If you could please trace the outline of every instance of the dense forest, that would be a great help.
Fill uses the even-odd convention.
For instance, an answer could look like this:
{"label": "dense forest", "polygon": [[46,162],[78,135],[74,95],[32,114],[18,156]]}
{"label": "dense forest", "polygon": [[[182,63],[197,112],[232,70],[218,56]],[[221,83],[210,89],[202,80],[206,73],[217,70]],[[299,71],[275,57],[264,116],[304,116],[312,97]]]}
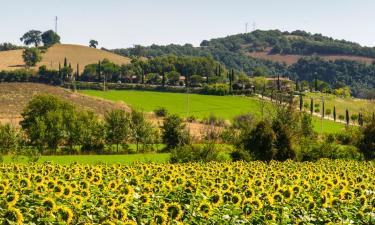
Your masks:
{"label": "dense forest", "polygon": [[[225,65],[229,69],[233,69],[244,72],[249,75],[260,75],[271,76],[280,75],[289,77],[295,80],[303,80],[312,81],[315,79],[319,79],[328,83],[332,86],[343,85],[341,84],[350,86],[353,95],[364,97],[369,90],[375,88],[375,63],[367,64],[361,62],[341,59],[333,61],[323,60],[316,55],[333,54],[340,55],[363,56],[375,59],[375,48],[363,47],[356,43],[343,40],[338,40],[318,34],[312,34],[304,31],[282,32],[278,30],[265,31],[257,30],[249,33],[234,35],[223,38],[202,41],[200,47],[195,47],[189,44],[181,45],[177,45],[173,44],[165,46],[152,45],[147,47],[137,45],[133,48],[111,50],[115,53],[130,57],[144,57],[151,58],[168,55],[185,56],[193,56],[210,57]],[[248,56],[247,53],[255,51],[269,51],[270,54],[296,54],[305,56],[296,63],[289,66],[285,64],[263,59],[255,58]]]}

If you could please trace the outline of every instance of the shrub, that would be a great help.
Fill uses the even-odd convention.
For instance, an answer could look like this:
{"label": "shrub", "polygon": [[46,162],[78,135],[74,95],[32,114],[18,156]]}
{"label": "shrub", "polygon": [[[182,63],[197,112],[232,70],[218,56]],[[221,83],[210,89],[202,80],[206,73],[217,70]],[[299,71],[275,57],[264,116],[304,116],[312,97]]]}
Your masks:
{"label": "shrub", "polygon": [[367,160],[371,160],[375,159],[375,123],[373,120],[373,122],[369,124],[364,128],[363,132],[363,136],[360,141],[359,146],[360,151],[364,154],[364,156]]}
{"label": "shrub", "polygon": [[228,160],[224,152],[220,151],[214,144],[208,144],[201,146],[193,145],[189,145],[179,146],[175,148],[171,151],[170,162],[172,163],[176,163],[199,162],[205,162],[216,161],[220,162]]}
{"label": "shrub", "polygon": [[166,108],[164,107],[159,107],[155,109],[154,112],[156,116],[161,117],[166,117],[168,114],[168,112]]}

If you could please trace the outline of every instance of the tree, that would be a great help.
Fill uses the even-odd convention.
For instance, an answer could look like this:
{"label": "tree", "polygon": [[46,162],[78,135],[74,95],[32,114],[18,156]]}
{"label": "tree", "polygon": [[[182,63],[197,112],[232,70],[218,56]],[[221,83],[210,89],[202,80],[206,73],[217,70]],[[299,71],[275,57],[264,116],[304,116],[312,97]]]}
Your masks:
{"label": "tree", "polygon": [[331,109],[328,108],[325,110],[325,114],[328,116],[332,115],[331,114]]}
{"label": "tree", "polygon": [[336,108],[334,105],[333,113],[333,117],[335,122],[336,122],[336,116],[337,116],[336,112]]}
{"label": "tree", "polygon": [[50,46],[54,44],[60,43],[60,36],[53,31],[54,30],[49,30],[45,32],[41,35],[42,41],[45,47],[46,46]]}
{"label": "tree", "polygon": [[24,50],[22,56],[25,63],[27,67],[35,66],[38,62],[40,62],[42,58],[41,55],[40,50],[37,48],[28,48]]}
{"label": "tree", "polygon": [[313,98],[311,98],[310,105],[310,114],[312,115],[314,111],[314,105]]}
{"label": "tree", "polygon": [[129,136],[130,132],[130,125],[129,114],[128,114],[123,110],[112,110],[105,115],[104,122],[106,130],[106,139],[107,143],[112,144],[116,144],[116,150],[118,153],[118,145],[126,141]]}
{"label": "tree", "polygon": [[301,132],[302,136],[306,138],[307,137],[312,137],[314,134],[314,128],[312,122],[312,116],[308,114],[303,112],[301,118]]}
{"label": "tree", "polygon": [[346,111],[345,117],[346,123],[346,125],[349,126],[350,119],[349,114],[349,112],[347,108]]}
{"label": "tree", "polygon": [[41,36],[42,32],[37,30],[30,30],[21,37],[20,40],[26,45],[34,44],[35,48],[36,46],[37,48],[42,40],[42,38]]}
{"label": "tree", "polygon": [[66,118],[71,116],[75,113],[74,106],[67,102],[63,101],[58,98],[51,95],[37,95],[32,98],[22,113],[23,120],[19,123],[27,135],[31,145],[36,145],[41,151],[46,147],[56,150],[59,145],[65,137],[66,133],[66,127],[70,127]]}
{"label": "tree", "polygon": [[6,154],[10,152],[16,152],[20,144],[21,140],[20,136],[15,127],[14,127],[8,123],[6,124],[1,124],[0,122],[0,159],[2,154]]}
{"label": "tree", "polygon": [[359,116],[356,114],[352,114],[350,117],[351,121],[352,119],[353,124],[358,120]]}
{"label": "tree", "polygon": [[98,44],[98,41],[94,40],[90,40],[89,43],[89,47],[96,48]]}
{"label": "tree", "polygon": [[134,138],[136,142],[137,150],[138,152],[139,148],[139,143],[142,143],[143,151],[145,146],[145,145],[152,142],[154,138],[156,133],[152,124],[147,121],[146,121],[144,113],[140,111],[133,109],[130,115],[130,127],[132,135],[132,138]]}
{"label": "tree", "polygon": [[366,160],[371,160],[375,159],[375,123],[374,121],[370,123],[369,123],[364,129],[362,133],[363,135],[361,140],[360,141],[359,145],[359,149],[363,154]]}
{"label": "tree", "polygon": [[299,108],[301,112],[303,108],[303,97],[300,93],[299,104]]}
{"label": "tree", "polygon": [[253,130],[245,132],[243,136],[242,141],[244,149],[254,156],[254,158],[258,160],[269,161],[273,158],[274,154],[274,142],[276,137],[274,132],[272,129],[271,124],[267,121],[260,121]]}
{"label": "tree", "polygon": [[185,145],[189,143],[189,134],[182,120],[178,115],[174,114],[172,114],[165,118],[163,125],[161,128],[162,132],[162,139],[164,144],[165,142],[167,150],[168,149],[172,149],[176,147],[181,145]]}

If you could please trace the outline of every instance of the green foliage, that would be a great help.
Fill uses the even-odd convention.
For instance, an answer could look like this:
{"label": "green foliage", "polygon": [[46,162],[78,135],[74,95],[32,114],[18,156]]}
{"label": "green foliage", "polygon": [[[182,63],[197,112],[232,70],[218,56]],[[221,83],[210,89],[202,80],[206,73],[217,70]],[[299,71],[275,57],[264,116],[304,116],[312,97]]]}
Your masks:
{"label": "green foliage", "polygon": [[130,134],[130,118],[129,120],[130,115],[128,114],[123,110],[112,110],[105,115],[104,122],[106,130],[106,139],[107,143],[112,144],[116,144],[116,151],[118,152],[119,148],[119,144],[123,143],[129,138]]}
{"label": "green foliage", "polygon": [[177,115],[173,114],[166,117],[161,128],[162,132],[162,139],[164,144],[165,142],[167,150],[168,149],[172,149],[177,147],[178,146],[185,145],[190,143],[190,137],[185,125],[182,119]]}
{"label": "green foliage", "polygon": [[142,145],[142,149],[140,149],[144,152],[145,151],[147,146],[153,143],[157,143],[158,134],[156,129],[154,128],[152,124],[145,119],[145,114],[141,111],[140,111],[133,109],[130,115],[130,127],[132,134],[132,138],[136,143],[137,149],[137,153],[139,150],[139,146],[140,142]]}
{"label": "green foliage", "polygon": [[0,51],[6,51],[13,50],[22,49],[23,47],[15,45],[11,43],[3,42],[5,43],[1,43],[0,46]]}
{"label": "green foliage", "polygon": [[17,152],[22,140],[21,139],[20,135],[16,129],[10,124],[4,124],[4,125],[0,123],[0,155]]}
{"label": "green foliage", "polygon": [[70,104],[50,95],[37,95],[29,102],[27,106],[22,113],[23,119],[20,123],[23,129],[27,135],[30,141],[30,144],[37,146],[42,150],[43,148],[47,147],[56,151],[57,147],[64,137],[66,128],[74,125],[66,123],[69,121],[73,123],[76,122],[69,119],[74,113],[74,107]]}
{"label": "green foliage", "polygon": [[205,91],[207,94],[214,95],[227,95],[229,92],[229,86],[226,84],[212,84],[205,87]]}
{"label": "green foliage", "polygon": [[154,114],[159,117],[166,117],[168,114],[168,110],[164,107],[159,107],[154,110]]}
{"label": "green foliage", "polygon": [[34,44],[36,48],[37,47],[38,47],[41,41],[42,41],[42,37],[41,36],[42,32],[37,30],[30,30],[21,37],[20,40],[26,45]]}
{"label": "green foliage", "polygon": [[224,152],[219,150],[217,146],[215,145],[209,144],[205,144],[207,145],[187,145],[179,146],[171,150],[170,161],[172,163],[177,163],[200,162],[208,162],[215,161],[220,162],[229,161],[228,157],[226,157]]}
{"label": "green foliage", "polygon": [[51,46],[51,45],[60,43],[60,36],[52,30],[47,30],[49,31],[45,31],[41,36],[42,41],[45,47],[46,46]]}
{"label": "green foliage", "polygon": [[375,159],[375,123],[373,120],[373,122],[369,124],[364,128],[363,132],[363,136],[360,141],[359,146],[360,151],[362,152],[364,156],[367,160],[371,160]]}
{"label": "green foliage", "polygon": [[98,41],[94,40],[90,40],[89,43],[89,47],[96,48],[98,44]]}
{"label": "green foliage", "polygon": [[253,130],[247,131],[243,133],[242,140],[243,148],[250,153],[250,155],[254,157],[254,159],[265,161],[269,161],[274,158],[275,150],[273,144],[276,138],[276,136],[272,128],[272,125],[267,121],[260,121]]}
{"label": "green foliage", "polygon": [[41,55],[40,50],[37,48],[28,48],[24,50],[22,56],[25,63],[28,67],[34,66],[39,62],[40,62],[42,58]]}

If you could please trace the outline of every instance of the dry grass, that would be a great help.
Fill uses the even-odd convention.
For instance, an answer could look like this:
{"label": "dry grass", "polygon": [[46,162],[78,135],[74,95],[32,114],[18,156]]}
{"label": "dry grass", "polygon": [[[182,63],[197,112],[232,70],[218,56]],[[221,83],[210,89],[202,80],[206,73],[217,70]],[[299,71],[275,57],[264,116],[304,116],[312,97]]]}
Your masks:
{"label": "dry grass", "polygon": [[34,95],[41,94],[51,94],[61,98],[74,104],[78,109],[94,111],[100,115],[103,115],[106,111],[117,108],[121,108],[129,111],[129,107],[124,104],[88,96],[77,93],[74,93],[68,90],[61,88],[42,84],[30,83],[0,83],[0,122],[9,122],[13,124],[18,124],[21,118],[21,113],[26,105]]}
{"label": "dry grass", "polygon": [[[295,63],[301,58],[305,56],[291,54],[289,55],[271,54],[270,55],[268,51],[265,51],[261,52],[251,52],[247,54],[250,56],[256,58],[264,59],[273,61],[278,62],[285,63],[288,65],[290,65]],[[341,59],[357,61],[359,62],[363,62],[367,64],[371,64],[375,59],[367,57],[356,56],[336,55],[316,55],[326,60],[334,60]]]}
{"label": "dry grass", "polygon": [[[112,62],[120,65],[122,64],[126,64],[130,62],[129,58],[128,58],[115,54],[105,51],[97,49],[79,45],[63,44],[58,44],[49,48],[46,53],[42,54],[42,61],[38,64],[36,68],[42,65],[46,65],[48,69],[49,68],[58,69],[59,62],[63,65],[65,56],[70,64],[71,63],[73,69],[75,72],[77,63],[78,63],[81,71],[88,64],[96,63],[100,60],[102,60],[106,58]],[[10,51],[6,51],[0,52],[0,70],[12,70],[22,68],[24,67],[24,63],[22,58],[22,54],[23,50],[12,50]]]}

